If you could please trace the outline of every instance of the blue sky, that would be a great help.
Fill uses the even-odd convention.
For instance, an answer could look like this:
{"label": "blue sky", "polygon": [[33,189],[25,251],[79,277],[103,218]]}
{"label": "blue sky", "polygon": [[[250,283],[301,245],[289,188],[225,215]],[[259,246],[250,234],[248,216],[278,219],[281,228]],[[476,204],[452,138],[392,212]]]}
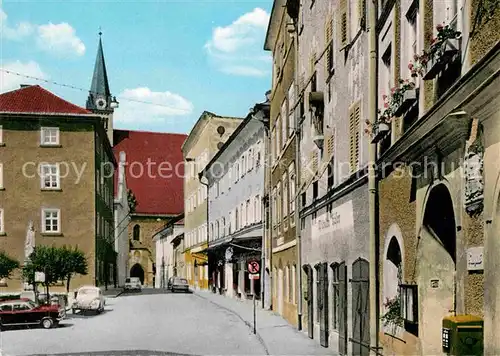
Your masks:
{"label": "blue sky", "polygon": [[[206,110],[222,115],[244,116],[255,102],[263,101],[271,80],[271,65],[270,54],[262,49],[272,4],[272,0],[168,1],[43,1],[1,1],[0,55],[2,68],[86,89],[89,88],[97,49],[99,27],[102,26],[102,38],[111,91],[120,100],[120,107],[115,114],[115,127],[153,131],[188,133],[201,113]],[[0,91],[12,90],[22,83],[38,83],[60,96],[84,107],[87,95],[83,92],[13,76],[0,71]],[[134,99],[162,104],[158,106],[136,103],[125,99]]]}

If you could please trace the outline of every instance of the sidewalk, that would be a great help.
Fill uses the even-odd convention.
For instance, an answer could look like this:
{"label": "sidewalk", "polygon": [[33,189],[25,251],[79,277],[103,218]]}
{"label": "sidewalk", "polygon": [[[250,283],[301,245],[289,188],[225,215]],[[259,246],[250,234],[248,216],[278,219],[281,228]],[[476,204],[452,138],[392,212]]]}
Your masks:
{"label": "sidewalk", "polygon": [[[306,335],[300,332],[290,325],[282,317],[275,314],[271,311],[263,310],[259,301],[257,301],[256,317],[257,323],[257,335],[269,355],[285,355],[289,356],[316,355],[333,355],[332,351],[322,347],[313,340],[309,339]],[[222,308],[234,313],[248,325],[251,331],[253,331],[253,304],[251,300],[243,301],[236,299],[230,298],[209,292],[196,290],[194,293],[198,296],[211,302]]]}
{"label": "sidewalk", "polygon": [[108,288],[109,289],[105,290],[105,287],[100,287],[104,296],[107,298],[115,298],[122,294],[124,292],[124,288],[116,288],[108,286]]}

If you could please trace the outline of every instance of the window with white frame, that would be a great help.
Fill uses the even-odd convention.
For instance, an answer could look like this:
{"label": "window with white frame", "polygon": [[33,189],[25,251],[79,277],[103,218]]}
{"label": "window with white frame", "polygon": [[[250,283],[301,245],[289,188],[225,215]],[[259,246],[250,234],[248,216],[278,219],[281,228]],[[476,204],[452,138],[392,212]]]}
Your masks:
{"label": "window with white frame", "polygon": [[288,168],[289,189],[289,193],[290,199],[289,198],[290,208],[290,214],[294,213],[295,209],[295,164],[293,161]]}
{"label": "window with white frame", "polygon": [[285,99],[282,104],[281,109],[281,119],[282,117],[281,124],[281,129],[282,133],[281,144],[283,148],[286,144],[288,137],[288,129],[287,127],[288,123],[287,104],[288,104],[286,99]]}
{"label": "window with white frame", "polygon": [[56,164],[43,164],[40,166],[41,174],[41,189],[56,189],[60,188],[60,177],[59,166]]}
{"label": "window with white frame", "polygon": [[60,210],[58,209],[43,209],[42,212],[42,232],[47,233],[58,233],[61,231],[60,214]]}
{"label": "window with white frame", "polygon": [[242,228],[246,226],[246,205],[243,201],[240,205],[240,228]]}
{"label": "window with white frame", "polygon": [[294,111],[292,108],[295,103],[295,92],[294,83],[292,83],[288,91],[288,136],[292,136],[293,133],[295,128]]}
{"label": "window with white frame", "polygon": [[288,216],[289,195],[289,182],[287,178],[287,173],[285,172],[282,177],[283,185],[283,216],[284,218]]}
{"label": "window with white frame", "polygon": [[275,187],[273,188],[272,197],[272,218],[273,226],[275,226],[277,222],[277,188]]}
{"label": "window with white frame", "polygon": [[[383,53],[382,57],[382,61],[383,65],[381,69],[381,78],[382,82],[380,91],[382,95],[387,96],[391,95],[391,89],[393,81],[392,70],[392,46],[390,43]],[[384,96],[380,102],[380,103],[384,104]]]}
{"label": "window with white frame", "polygon": [[251,219],[251,208],[250,201],[249,198],[246,202],[246,224],[250,224],[254,222]]}
{"label": "window with white frame", "polygon": [[253,148],[249,148],[248,157],[248,171],[251,171],[253,169],[254,161],[254,155]]}
{"label": "window with white frame", "polygon": [[228,221],[228,233],[229,235],[232,234],[233,230],[232,232],[232,225],[233,227],[232,221],[233,215],[232,217],[232,212],[229,212]]}
{"label": "window with white frame", "polygon": [[215,227],[215,234],[217,235],[215,235],[217,239],[221,236],[220,231],[220,225],[219,220],[216,220]]}
{"label": "window with white frame", "polygon": [[282,122],[281,117],[279,115],[276,121],[276,157],[280,157],[278,156],[280,155],[282,146],[281,145],[281,137],[280,130]]}
{"label": "window with white frame", "polygon": [[3,128],[1,124],[0,127],[0,144],[1,146],[4,142],[3,141]]}
{"label": "window with white frame", "polygon": [[278,182],[277,187],[277,206],[276,211],[277,209],[277,218],[278,222],[280,222],[282,218],[282,187],[281,182]]}
{"label": "window with white frame", "polygon": [[246,159],[245,155],[242,155],[241,158],[241,176],[242,178],[245,174],[246,170]]}
{"label": "window with white frame", "polygon": [[41,130],[41,144],[44,145],[59,145],[59,128],[57,127],[42,127]]}
{"label": "window with white frame", "polygon": [[5,233],[4,218],[4,211],[1,207],[0,209],[0,233]]}

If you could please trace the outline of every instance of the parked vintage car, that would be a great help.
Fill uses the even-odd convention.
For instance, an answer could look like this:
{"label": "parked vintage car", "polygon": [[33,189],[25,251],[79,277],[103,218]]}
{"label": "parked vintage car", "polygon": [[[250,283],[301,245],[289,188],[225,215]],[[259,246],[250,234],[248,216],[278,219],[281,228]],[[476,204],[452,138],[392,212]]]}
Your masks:
{"label": "parked vintage car", "polygon": [[59,322],[65,317],[65,309],[58,305],[40,305],[27,298],[21,298],[23,299],[8,300],[0,302],[0,326],[2,329],[9,326],[32,325],[39,325],[48,330],[54,326],[58,326]]}
{"label": "parked vintage car", "polygon": [[185,278],[177,277],[170,277],[167,284],[167,289],[173,292],[179,291],[188,292],[189,290],[189,285],[186,279]]}
{"label": "parked vintage car", "polygon": [[101,313],[104,309],[105,303],[105,299],[103,294],[100,288],[93,286],[83,286],[78,289],[72,305],[72,313],[74,314],[78,311],[94,311],[97,313]]}
{"label": "parked vintage car", "polygon": [[131,278],[126,278],[125,283],[125,290],[130,290],[141,291],[142,289],[142,285],[140,279],[137,277],[129,277]]}

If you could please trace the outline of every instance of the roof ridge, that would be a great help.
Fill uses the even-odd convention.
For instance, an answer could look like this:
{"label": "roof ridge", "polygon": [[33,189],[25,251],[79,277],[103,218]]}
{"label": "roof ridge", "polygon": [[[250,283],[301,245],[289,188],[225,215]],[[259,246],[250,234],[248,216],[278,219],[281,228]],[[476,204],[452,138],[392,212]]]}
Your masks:
{"label": "roof ridge", "polygon": [[115,129],[113,131],[133,132],[140,133],[161,134],[159,135],[173,135],[188,136],[187,134],[181,133],[162,132],[156,131],[142,130],[138,130],[120,129]]}

